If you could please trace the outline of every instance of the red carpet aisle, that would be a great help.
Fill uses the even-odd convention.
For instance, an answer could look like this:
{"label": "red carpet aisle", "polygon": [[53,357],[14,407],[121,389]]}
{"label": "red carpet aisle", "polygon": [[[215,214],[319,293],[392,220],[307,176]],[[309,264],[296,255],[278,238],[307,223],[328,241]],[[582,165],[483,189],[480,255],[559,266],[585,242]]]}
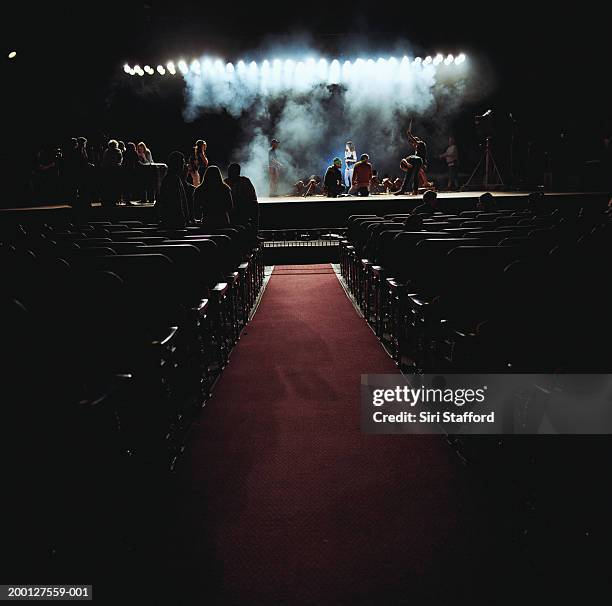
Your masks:
{"label": "red carpet aisle", "polygon": [[235,351],[195,429],[190,452],[186,455],[179,529],[176,538],[175,571],[194,595],[222,604],[325,604],[392,603],[426,595],[433,600],[461,593],[461,570],[476,563],[473,535],[468,548],[467,533],[477,531],[458,459],[442,439],[436,437],[368,436],[360,433],[359,394],[361,373],[395,373],[395,366],[348,300],[330,266],[276,266],[254,318]]}

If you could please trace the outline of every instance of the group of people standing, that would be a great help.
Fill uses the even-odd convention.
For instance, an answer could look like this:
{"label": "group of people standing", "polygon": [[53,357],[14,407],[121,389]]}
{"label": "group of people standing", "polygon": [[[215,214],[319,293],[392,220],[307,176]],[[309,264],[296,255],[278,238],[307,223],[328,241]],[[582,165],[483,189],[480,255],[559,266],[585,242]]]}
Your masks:
{"label": "group of people standing", "polygon": [[[361,154],[358,159],[355,144],[351,141],[346,141],[344,158],[345,166],[343,174],[341,157],[335,157],[327,169],[323,181],[314,175],[307,184],[300,181],[296,184],[294,193],[305,196],[312,195],[322,188],[322,193],[329,197],[337,197],[341,195],[352,195],[365,196],[387,190],[396,195],[418,194],[419,189],[433,189],[433,183],[428,180],[426,172],[428,164],[427,146],[424,140],[414,135],[409,127],[407,133],[411,148],[411,153],[400,161],[400,169],[405,173],[403,179],[393,179],[387,176],[381,183],[367,153]],[[449,137],[447,150],[437,157],[446,162],[448,170],[447,190],[455,190],[459,188],[457,171],[459,159],[457,146],[453,137]],[[277,196],[281,172],[283,167],[278,158],[279,141],[273,138],[269,152],[270,196]]]}
{"label": "group of people standing", "polygon": [[218,166],[209,164],[206,154],[206,143],[199,139],[194,147],[194,154],[187,160],[182,152],[174,151],[169,155],[167,172],[162,182],[156,204],[160,223],[165,226],[175,228],[182,228],[188,225],[202,224],[212,229],[217,229],[235,225],[242,225],[256,234],[259,222],[258,202],[255,189],[249,178],[241,175],[241,166],[236,163],[229,164],[227,171],[227,178],[224,179]]}

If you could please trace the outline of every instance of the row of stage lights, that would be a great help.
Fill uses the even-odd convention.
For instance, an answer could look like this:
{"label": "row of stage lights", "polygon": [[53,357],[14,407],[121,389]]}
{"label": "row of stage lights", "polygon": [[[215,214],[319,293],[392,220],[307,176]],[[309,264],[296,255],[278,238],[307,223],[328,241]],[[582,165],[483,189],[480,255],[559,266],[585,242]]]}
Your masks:
{"label": "row of stage lights", "polygon": [[[235,67],[232,62],[224,64],[220,59],[215,60],[205,59],[201,62],[195,59],[189,66],[183,59],[176,63],[169,61],[165,66],[160,64],[155,70],[147,64],[143,68],[138,65],[132,67],[128,64],[124,64],[124,72],[129,75],[153,75],[157,72],[160,75],[180,73],[185,76],[190,72],[197,75],[208,72],[233,74],[234,72],[243,73],[247,72],[256,73],[260,70],[264,73],[272,68],[290,71],[301,67],[315,69],[318,65],[320,69],[328,70],[328,62],[324,58],[317,61],[311,58],[303,62],[290,59],[283,61],[278,58],[273,61],[263,60],[261,67],[253,60],[248,65],[243,61],[238,61]],[[346,61],[342,64],[344,72],[363,65],[394,66],[411,66],[430,65],[437,66],[441,64],[448,65],[459,65],[466,61],[466,55],[462,53],[456,56],[450,54],[445,57],[439,53],[435,57],[429,56],[423,58],[417,57],[412,60],[405,56],[400,60],[393,57],[387,59],[379,58],[376,62],[372,59],[366,60],[358,59],[353,63]],[[336,59],[329,64],[329,70],[340,69],[340,62]]]}

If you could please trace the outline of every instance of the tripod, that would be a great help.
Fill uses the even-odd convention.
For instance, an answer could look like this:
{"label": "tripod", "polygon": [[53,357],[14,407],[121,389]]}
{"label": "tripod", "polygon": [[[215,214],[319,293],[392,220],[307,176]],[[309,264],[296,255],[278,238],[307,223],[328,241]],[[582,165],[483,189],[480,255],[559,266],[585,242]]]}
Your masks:
{"label": "tripod", "polygon": [[482,156],[468,180],[461,189],[464,190],[469,188],[475,176],[478,172],[484,162],[484,170],[483,189],[488,190],[492,187],[500,187],[504,185],[503,180],[494,159],[491,149],[491,137],[486,137]]}

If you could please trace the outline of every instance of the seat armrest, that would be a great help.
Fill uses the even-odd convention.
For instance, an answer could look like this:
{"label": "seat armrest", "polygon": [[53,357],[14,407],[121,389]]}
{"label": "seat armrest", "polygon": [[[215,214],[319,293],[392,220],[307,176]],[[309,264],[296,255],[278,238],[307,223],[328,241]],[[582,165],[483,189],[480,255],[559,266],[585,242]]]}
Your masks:
{"label": "seat armrest", "polygon": [[234,285],[238,282],[240,273],[236,272],[232,272],[232,273],[226,275],[225,278],[230,284]]}
{"label": "seat armrest", "polygon": [[208,311],[209,304],[209,300],[207,299],[202,299],[199,304],[197,308],[197,313],[200,315],[205,316]]}
{"label": "seat armrest", "polygon": [[124,373],[120,374],[114,374],[109,377],[109,381],[104,387],[100,387],[96,392],[89,397],[81,400],[78,403],[79,406],[99,406],[104,404],[109,398],[126,384],[132,380],[133,375],[129,373]]}
{"label": "seat armrest", "polygon": [[152,341],[152,345],[161,346],[163,347],[169,344],[174,338],[178,331],[178,326],[174,326],[169,328],[167,332],[159,338]]}
{"label": "seat armrest", "polygon": [[228,294],[227,293],[229,287],[227,283],[225,282],[221,282],[216,284],[212,290],[212,291],[216,296]]}

